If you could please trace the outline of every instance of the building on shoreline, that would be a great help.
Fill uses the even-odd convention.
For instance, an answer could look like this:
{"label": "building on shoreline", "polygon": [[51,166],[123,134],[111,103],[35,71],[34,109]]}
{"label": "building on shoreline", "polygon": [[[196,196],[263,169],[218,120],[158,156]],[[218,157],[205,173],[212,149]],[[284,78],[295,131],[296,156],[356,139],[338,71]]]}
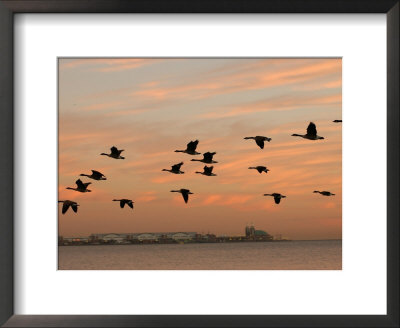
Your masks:
{"label": "building on shoreline", "polygon": [[273,236],[262,230],[256,230],[253,224],[245,226],[245,236],[226,236],[228,235],[217,236],[209,233],[205,234],[200,234],[196,232],[156,232],[134,233],[118,233],[92,234],[87,237],[65,237],[59,236],[58,241],[59,246],[68,245],[94,245],[125,244],[168,244],[191,243],[209,243],[259,241],[272,241],[274,240]]}
{"label": "building on shoreline", "polygon": [[170,243],[183,241],[184,242],[191,241],[196,239],[198,235],[196,232],[155,232],[151,233],[148,232],[144,233],[117,233],[97,234],[93,234],[89,236],[89,243],[98,243],[103,244],[107,243],[118,244],[124,244],[147,243],[165,243],[170,242]]}
{"label": "building on shoreline", "polygon": [[256,230],[253,223],[245,227],[245,231],[246,239],[250,240],[263,241],[271,241],[274,239],[273,236],[262,230]]}

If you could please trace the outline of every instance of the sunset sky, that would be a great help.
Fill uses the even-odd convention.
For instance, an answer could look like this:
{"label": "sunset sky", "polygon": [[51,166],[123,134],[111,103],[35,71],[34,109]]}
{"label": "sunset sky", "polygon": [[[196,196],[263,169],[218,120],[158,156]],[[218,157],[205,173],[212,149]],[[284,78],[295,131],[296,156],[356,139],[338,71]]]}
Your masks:
{"label": "sunset sky", "polygon": [[[342,59],[114,59],[59,59],[59,199],[77,201],[80,206],[77,214],[70,210],[63,216],[59,205],[59,234],[65,236],[87,236],[92,233],[155,232],[192,231],[203,233],[242,235],[247,223],[254,223],[255,227],[274,235],[280,234],[292,239],[331,239],[342,238],[342,126],[331,121],[342,118]],[[173,152],[177,149],[185,149],[188,141],[200,140],[197,152],[216,151],[214,168],[215,178],[193,173],[201,170],[205,164],[189,160],[202,157]],[[80,193],[64,188],[73,187],[80,173],[90,174],[92,168],[106,174],[107,181],[96,181],[81,176],[83,182],[91,182],[91,193]],[[324,136],[324,140],[312,141],[290,136],[294,133],[305,134],[310,120],[317,125],[318,135]],[[253,141],[242,138],[257,135],[270,136],[272,140],[262,151]],[[103,152],[109,153],[111,145],[124,150],[125,160],[116,160],[99,154]],[[114,198],[132,198],[136,205],[133,211],[129,208],[120,209]],[[180,161],[184,162],[182,176],[160,171]],[[169,190],[186,188],[192,191],[188,204],[184,203],[181,195]],[[271,197],[261,196],[274,191],[287,196],[278,206]],[[247,167],[258,165],[267,166],[271,172],[261,174]],[[327,190],[336,194],[333,198],[315,194],[312,190]]]}

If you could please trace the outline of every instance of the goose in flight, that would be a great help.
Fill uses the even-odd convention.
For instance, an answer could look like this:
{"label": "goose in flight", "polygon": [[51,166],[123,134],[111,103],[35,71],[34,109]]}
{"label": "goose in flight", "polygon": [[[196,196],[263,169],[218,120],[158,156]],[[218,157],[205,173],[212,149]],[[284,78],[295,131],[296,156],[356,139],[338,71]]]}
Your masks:
{"label": "goose in flight", "polygon": [[95,170],[91,170],[92,172],[92,174],[91,175],[85,174],[80,174],[80,176],[85,176],[92,179],[97,180],[107,180],[105,176],[103,175],[105,174],[99,173],[101,172]]}
{"label": "goose in flight", "polygon": [[244,139],[251,139],[255,140],[256,144],[262,149],[264,148],[264,141],[268,141],[269,142],[273,139],[263,136],[257,136],[255,137],[244,137]]}
{"label": "goose in flight", "polygon": [[267,167],[263,166],[256,166],[254,167],[249,167],[249,169],[255,169],[261,174],[263,172],[268,173],[268,171],[270,171]]}
{"label": "goose in flight", "polygon": [[162,171],[166,171],[176,174],[184,174],[184,172],[180,170],[181,166],[185,163],[181,162],[177,164],[171,166],[171,169],[167,170],[169,169],[162,169]]}
{"label": "goose in flight", "polygon": [[202,153],[196,152],[196,149],[199,142],[199,140],[194,140],[196,141],[191,141],[187,144],[187,148],[184,150],[175,150],[175,152],[181,152],[186,153],[190,155],[198,155]]}
{"label": "goose in flight", "polygon": [[123,208],[124,208],[125,204],[127,204],[132,210],[133,208],[133,204],[134,202],[132,200],[128,199],[113,199],[113,201],[119,201],[120,203],[120,207]]}
{"label": "goose in flight", "polygon": [[123,157],[119,154],[125,150],[119,150],[114,146],[110,148],[111,152],[110,154],[102,153],[99,155],[104,155],[110,157],[110,158],[119,159],[125,159],[125,157]]}
{"label": "goose in flight", "polygon": [[201,172],[197,171],[194,173],[196,173],[208,176],[216,176],[216,174],[212,173],[213,169],[213,166],[207,167],[209,166],[204,166],[203,170],[205,171]]}
{"label": "goose in flight", "polygon": [[323,138],[325,137],[318,136],[317,133],[316,125],[312,122],[310,122],[307,128],[307,133],[304,135],[296,134],[292,134],[292,136],[296,136],[311,140],[325,139]]}
{"label": "goose in flight", "polygon": [[171,190],[171,192],[176,192],[181,193],[185,202],[186,203],[187,203],[189,198],[189,194],[194,194],[187,189],[180,189],[178,190]]}
{"label": "goose in flight", "polygon": [[332,122],[336,123],[342,123],[342,120],[337,120],[337,119]]}
{"label": "goose in flight", "polygon": [[213,161],[213,156],[217,153],[215,152],[207,152],[203,154],[203,159],[199,160],[200,159],[191,159],[191,161],[197,161],[202,162],[208,164],[218,163],[217,161]]}
{"label": "goose in flight", "polygon": [[328,191],[313,191],[313,193],[318,193],[324,196],[333,196],[336,195]]}
{"label": "goose in flight", "polygon": [[286,198],[287,197],[279,193],[273,193],[271,194],[264,194],[264,196],[270,196],[274,197],[274,200],[276,204],[279,204],[282,198]]}
{"label": "goose in flight", "polygon": [[65,214],[69,208],[70,206],[75,213],[76,213],[78,209],[79,204],[73,201],[69,200],[60,200],[57,202],[62,203],[63,203],[62,210],[62,214]]}
{"label": "goose in flight", "polygon": [[74,190],[80,192],[92,192],[86,188],[92,183],[90,182],[84,183],[79,179],[75,182],[77,186],[77,188],[75,188],[67,187],[66,189]]}

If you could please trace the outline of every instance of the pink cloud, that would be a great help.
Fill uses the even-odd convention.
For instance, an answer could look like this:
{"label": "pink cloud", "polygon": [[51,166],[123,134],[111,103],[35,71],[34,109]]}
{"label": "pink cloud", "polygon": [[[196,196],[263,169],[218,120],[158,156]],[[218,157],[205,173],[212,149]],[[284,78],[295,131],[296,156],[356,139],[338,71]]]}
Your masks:
{"label": "pink cloud", "polygon": [[334,81],[328,82],[323,84],[322,87],[327,88],[341,88],[342,86],[342,79],[339,79]]}
{"label": "pink cloud", "polygon": [[84,106],[83,105],[82,110],[90,110],[88,111],[97,110],[109,109],[111,108],[122,104],[122,102],[118,101],[114,102],[104,103],[100,103]]}
{"label": "pink cloud", "polygon": [[83,58],[81,59],[74,59],[76,60],[69,59],[65,60],[61,59],[60,62],[60,69],[68,69],[75,68],[81,66],[85,66],[95,71],[102,72],[114,72],[126,70],[133,69],[147,65],[153,64],[161,61],[161,59],[155,59],[133,58]]}
{"label": "pink cloud", "polygon": [[325,203],[321,206],[322,208],[331,209],[336,207],[338,205],[334,202],[329,202]]}
{"label": "pink cloud", "polygon": [[141,196],[135,198],[135,201],[140,202],[150,202],[156,199],[157,199],[155,191],[148,191],[146,192],[142,192]]}
{"label": "pink cloud", "polygon": [[206,205],[213,204],[221,199],[222,196],[220,195],[211,195],[207,196],[203,201],[203,204]]}
{"label": "pink cloud", "polygon": [[234,107],[230,106],[228,111],[224,108],[215,109],[215,111],[199,115],[200,118],[217,118],[230,117],[258,112],[260,112],[290,110],[307,106],[336,105],[341,104],[341,93],[333,95],[316,97],[314,96],[296,96],[288,98],[287,96],[274,98],[238,106]]}
{"label": "pink cloud", "polygon": [[269,87],[285,85],[297,83],[304,83],[308,81],[312,81],[319,77],[332,73],[336,73],[341,67],[341,60],[318,60],[313,62],[305,61],[300,63],[301,65],[277,71],[253,70],[230,74],[220,77],[203,76],[205,81],[169,87],[160,87],[132,92],[132,96],[142,96],[151,98],[154,97],[163,99],[172,98],[201,98],[236,92],[242,92],[248,90],[264,89]]}
{"label": "pink cloud", "polygon": [[141,88],[148,88],[156,86],[160,84],[160,81],[150,81],[152,82],[147,82],[140,85]]}

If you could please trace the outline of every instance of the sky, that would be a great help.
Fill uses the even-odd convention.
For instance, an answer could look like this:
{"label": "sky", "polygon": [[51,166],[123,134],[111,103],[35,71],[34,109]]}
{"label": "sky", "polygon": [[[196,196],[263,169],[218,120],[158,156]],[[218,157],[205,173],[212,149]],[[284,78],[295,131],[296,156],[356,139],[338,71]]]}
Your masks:
{"label": "sky", "polygon": [[[246,224],[253,223],[257,229],[292,239],[340,239],[342,235],[342,126],[332,120],[342,119],[342,59],[234,58],[153,58],[77,58],[59,60],[59,200],[75,200],[80,206],[77,214],[70,210],[63,216],[59,205],[59,234],[63,236],[87,236],[93,233],[165,232],[184,231],[222,235],[243,235]],[[174,152],[178,149],[185,149],[188,141],[199,139],[198,152],[216,152],[214,168],[215,178],[193,173],[202,170],[204,163],[189,160],[203,157]],[[96,181],[81,176],[82,182],[92,182],[89,194],[65,189],[74,186],[80,173],[90,174],[92,169],[100,171],[107,177],[107,181]],[[316,124],[318,133],[324,140],[312,141],[290,135],[294,133],[305,134],[310,121]],[[242,138],[257,135],[273,138],[262,150],[253,141]],[[112,146],[123,149],[124,160],[116,160],[99,154],[109,153]],[[182,161],[185,174],[177,175],[161,170]],[[121,209],[114,198],[126,198],[134,200],[134,210],[127,208]],[[181,188],[190,189],[193,193],[186,205],[181,195],[169,191]],[[278,206],[271,197],[263,197],[264,192],[287,195]],[[261,174],[247,167],[264,165],[271,171]],[[314,194],[313,190],[327,190],[337,195],[329,197]]]}

